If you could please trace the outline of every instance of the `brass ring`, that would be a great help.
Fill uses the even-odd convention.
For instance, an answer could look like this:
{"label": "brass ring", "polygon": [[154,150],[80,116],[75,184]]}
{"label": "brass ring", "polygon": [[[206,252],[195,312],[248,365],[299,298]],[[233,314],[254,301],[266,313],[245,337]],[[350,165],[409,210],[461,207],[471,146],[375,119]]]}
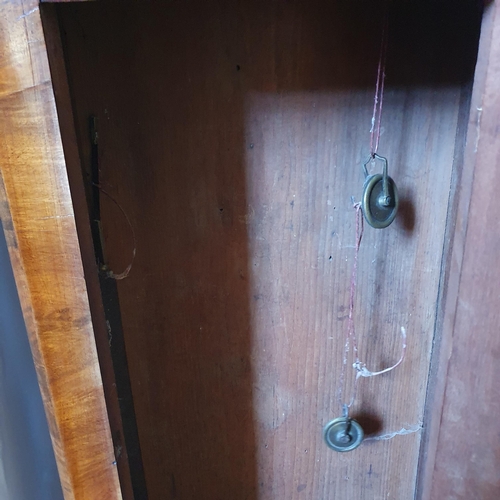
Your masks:
{"label": "brass ring", "polygon": [[338,452],[345,452],[353,450],[359,446],[363,440],[364,436],[364,432],[360,424],[356,420],[345,417],[341,417],[333,420],[324,427],[323,436],[326,443],[330,448]]}

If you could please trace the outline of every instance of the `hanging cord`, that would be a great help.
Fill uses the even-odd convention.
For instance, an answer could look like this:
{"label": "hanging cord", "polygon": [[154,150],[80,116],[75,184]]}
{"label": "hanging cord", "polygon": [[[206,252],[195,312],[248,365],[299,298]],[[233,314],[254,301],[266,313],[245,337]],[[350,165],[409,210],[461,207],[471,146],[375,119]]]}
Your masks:
{"label": "hanging cord", "polygon": [[[360,361],[355,326],[355,300],[357,281],[358,259],[364,227],[364,220],[361,202],[355,202],[353,197],[353,207],[355,211],[356,222],[355,226],[356,230],[352,273],[351,277],[348,324],[343,353],[343,360],[338,392],[338,400],[342,411],[343,417],[348,418],[349,411],[355,402],[360,378],[381,375],[392,371],[402,363],[406,354],[406,329],[401,326],[402,348],[400,359],[393,365],[380,371],[369,371],[364,363]],[[381,121],[384,93],[388,40],[388,16],[386,13],[384,21],[379,57],[372,119],[370,133],[370,158],[375,159],[379,146],[381,131]],[[351,396],[347,403],[344,399],[344,387],[346,383],[346,375],[351,345],[353,362],[352,367],[356,373],[352,388]]]}
{"label": "hanging cord", "polygon": [[373,113],[371,123],[370,136],[370,154],[371,158],[374,158],[378,150],[381,132],[381,122],[383,102],[385,81],[385,76],[388,41],[388,18],[386,15],[382,32],[382,38],[379,56],[374,102]]}
{"label": "hanging cord", "polygon": [[115,273],[110,269],[106,266],[105,266],[107,273],[109,277],[118,281],[127,278],[132,268],[136,256],[137,244],[137,240],[133,224],[124,209],[116,199],[99,184],[92,184],[112,202],[116,205],[123,215],[130,229],[133,241],[133,247],[132,254],[130,262],[123,272],[119,273]]}
{"label": "hanging cord", "polygon": [[[354,251],[354,258],[351,278],[349,310],[348,323],[343,354],[343,360],[338,392],[339,400],[343,416],[347,418],[350,409],[353,405],[356,398],[359,379],[363,377],[370,377],[384,374],[393,370],[403,362],[406,352],[406,330],[401,326],[402,350],[400,358],[394,365],[379,371],[374,372],[367,369],[365,363],[361,362],[359,356],[354,317],[355,317],[355,298],[357,281],[358,259],[361,242],[364,228],[363,224],[364,222],[361,204],[358,202],[352,204],[355,210],[356,220],[356,237]],[[356,373],[351,395],[348,404],[344,400],[344,386],[346,379],[346,374],[351,344],[353,353],[354,362],[352,366]]]}
{"label": "hanging cord", "polygon": [[358,355],[357,339],[356,339],[354,319],[355,297],[357,277],[357,267],[359,251],[364,228],[363,223],[363,217],[360,202],[352,203],[355,210],[356,218],[356,235],[354,251],[354,258],[351,278],[350,293],[348,324],[345,341],[341,374],[338,393],[339,397],[339,402],[343,412],[343,416],[347,418],[348,410],[352,405],[355,396],[357,377],[355,381],[355,386],[353,390],[353,395],[349,403],[345,404],[343,398],[343,392],[346,376],[346,372],[351,342],[356,365],[360,361]]}

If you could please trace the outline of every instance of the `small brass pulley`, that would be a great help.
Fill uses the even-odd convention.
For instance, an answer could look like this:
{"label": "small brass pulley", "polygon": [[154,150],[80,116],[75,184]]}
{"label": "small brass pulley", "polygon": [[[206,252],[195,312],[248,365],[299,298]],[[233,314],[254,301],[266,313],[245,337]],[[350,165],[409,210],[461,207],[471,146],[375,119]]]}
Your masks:
{"label": "small brass pulley", "polygon": [[364,432],[360,424],[356,420],[346,417],[341,417],[333,420],[324,427],[323,436],[326,443],[330,448],[338,452],[347,452],[355,449],[362,443],[364,436]]}
{"label": "small brass pulley", "polygon": [[[387,159],[377,154],[372,154],[363,166],[365,179],[361,204],[364,216],[370,226],[381,229],[389,226],[393,221],[397,213],[399,202],[398,193],[396,185],[392,178],[388,176],[388,164]],[[383,162],[383,174],[377,174],[369,175],[367,165],[375,159]]]}

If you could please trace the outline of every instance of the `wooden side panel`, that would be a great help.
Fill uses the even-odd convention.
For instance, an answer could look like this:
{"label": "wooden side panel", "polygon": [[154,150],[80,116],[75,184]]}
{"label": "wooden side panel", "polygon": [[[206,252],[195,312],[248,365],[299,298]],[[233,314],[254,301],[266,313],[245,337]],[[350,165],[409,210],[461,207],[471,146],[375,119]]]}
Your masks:
{"label": "wooden side panel", "polygon": [[[339,456],[325,446],[320,435],[324,424],[341,413],[337,395],[346,323],[355,226],[350,196],[360,197],[363,181],[361,163],[367,156],[381,24],[380,3],[317,0],[285,2],[218,1],[128,3],[119,11],[107,3],[60,6],[78,133],[83,152],[89,151],[87,121],[90,114],[99,116],[101,182],[130,219],[137,237],[136,258],[129,276],[119,283],[125,337],[147,482],[151,499],[410,499],[414,494],[428,371],[433,339],[444,236],[461,107],[466,103],[474,61],[470,48],[476,41],[477,2],[394,2],[380,153],[388,156],[391,173],[400,188],[402,203],[399,219],[387,230],[366,229],[360,256],[356,319],[362,358],[374,371],[395,361],[401,351],[400,326],[408,331],[408,356],[400,369],[377,379],[363,380],[354,412],[372,438],[354,452]],[[115,203],[102,196],[102,219],[109,265],[117,274],[129,265],[134,243],[127,221]]]}
{"label": "wooden side panel", "polygon": [[498,421],[500,410],[500,385],[498,381],[498,361],[500,357],[500,339],[497,332],[500,319],[499,305],[500,295],[500,270],[498,263],[500,240],[500,221],[496,214],[500,174],[500,4],[492,3],[486,8],[467,138],[465,170],[469,172],[462,188],[451,264],[454,277],[446,306],[439,374],[445,382],[444,402],[435,408],[434,427],[435,456],[430,463],[423,498],[470,499],[494,500],[500,497],[500,427]]}
{"label": "wooden side panel", "polygon": [[0,6],[0,170],[2,181],[0,185],[1,215],[8,242],[14,271],[48,419],[65,499],[117,499],[121,496],[103,393],[74,218],[38,6],[34,1],[1,1]]}

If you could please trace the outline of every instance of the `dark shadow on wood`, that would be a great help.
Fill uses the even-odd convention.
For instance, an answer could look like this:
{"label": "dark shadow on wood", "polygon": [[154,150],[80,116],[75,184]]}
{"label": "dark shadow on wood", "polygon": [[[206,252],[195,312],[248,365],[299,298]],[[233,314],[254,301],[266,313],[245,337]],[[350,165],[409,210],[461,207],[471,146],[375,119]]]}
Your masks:
{"label": "dark shadow on wood", "polygon": [[414,204],[412,191],[411,187],[407,187],[399,193],[399,205],[398,214],[394,222],[406,232],[404,233],[412,233],[414,229],[415,225],[416,217],[416,208]]}
{"label": "dark shadow on wood", "polygon": [[372,437],[378,435],[382,431],[383,427],[383,422],[382,418],[378,415],[372,412],[363,410],[359,413],[353,414],[352,417],[360,424],[363,429],[365,437],[366,438]]}

